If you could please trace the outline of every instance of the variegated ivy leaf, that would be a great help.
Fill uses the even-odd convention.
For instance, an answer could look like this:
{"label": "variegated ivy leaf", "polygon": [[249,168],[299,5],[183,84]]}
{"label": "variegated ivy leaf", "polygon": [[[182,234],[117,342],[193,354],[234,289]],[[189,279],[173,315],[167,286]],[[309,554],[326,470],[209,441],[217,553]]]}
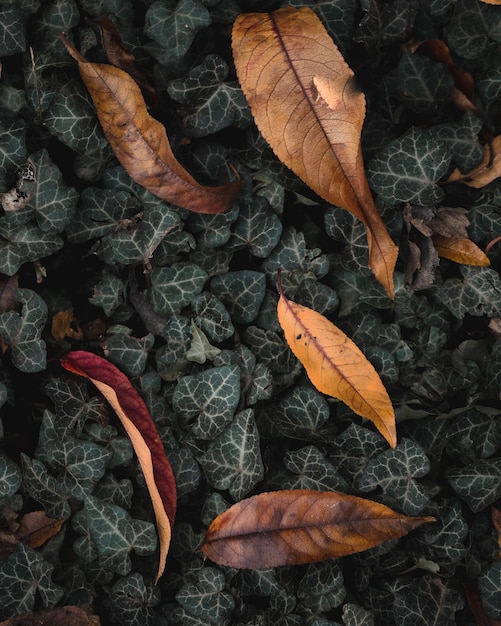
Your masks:
{"label": "variegated ivy leaf", "polygon": [[375,626],[375,622],[374,615],[371,611],[367,610],[360,606],[353,603],[347,603],[343,605],[343,624],[346,626]]}
{"label": "variegated ivy leaf", "polygon": [[491,268],[466,266],[462,265],[460,269],[463,278],[449,278],[441,285],[439,296],[442,301],[456,318],[461,319],[467,314],[477,316],[486,315],[490,317],[501,317],[501,280],[499,274]]}
{"label": "variegated ivy leaf", "polygon": [[501,27],[501,15],[496,6],[491,6],[482,2],[469,2],[465,0],[460,0],[457,7],[454,11],[449,25],[447,29],[447,43],[455,53],[466,59],[479,59],[488,53],[492,42],[501,43],[500,31]]}
{"label": "variegated ivy leaf", "polygon": [[212,54],[207,56],[201,64],[191,69],[187,77],[171,81],[167,91],[171,98],[184,105],[182,112],[183,127],[188,136],[201,137],[217,132],[229,126],[245,127],[252,121],[252,117],[247,102],[237,81],[231,81],[225,82],[228,74],[228,67],[224,60],[216,55]]}
{"label": "variegated ivy leaf", "polygon": [[192,339],[190,347],[186,354],[187,360],[201,364],[203,364],[208,360],[212,361],[220,354],[221,350],[215,346],[211,345],[204,332],[192,321]]}
{"label": "variegated ivy leaf", "polygon": [[310,308],[323,315],[327,315],[334,312],[339,305],[339,298],[337,294],[331,287],[312,278],[305,278],[299,285],[295,297],[295,301],[302,305]]}
{"label": "variegated ivy leaf", "polygon": [[315,432],[319,431],[328,419],[330,415],[330,409],[325,397],[310,385],[298,385],[286,394],[278,403],[272,417],[274,423],[281,433],[288,437],[303,439],[311,437]]}
{"label": "variegated ivy leaf", "polygon": [[36,37],[37,45],[36,52],[43,53],[43,57],[46,63],[51,56],[53,60],[64,58],[65,50],[58,36],[61,32],[68,32],[78,24],[80,17],[77,5],[74,0],[56,0],[58,1],[46,4],[33,24],[33,36]]}
{"label": "variegated ivy leaf", "polygon": [[[127,575],[130,571],[132,566],[130,555],[132,550],[139,555],[151,554],[156,549],[157,539],[154,525],[148,522],[132,518],[127,511],[113,504],[106,504],[93,497],[87,497],[84,502],[84,508],[74,515],[72,519],[72,524],[75,531],[83,536],[75,540],[73,548],[83,566],[94,564],[105,570],[110,570],[122,576]],[[93,557],[89,563],[89,556]]]}
{"label": "variegated ivy leaf", "polygon": [[153,267],[151,274],[151,287],[149,291],[152,305],[156,312],[168,316],[180,313],[182,308],[188,305],[194,298],[200,294],[208,277],[206,273],[197,265],[190,263],[177,263],[169,267]]}
{"label": "variegated ivy leaf", "polygon": [[401,137],[392,141],[369,162],[367,169],[367,176],[372,189],[376,192],[381,199],[391,204],[398,202],[410,202],[417,205],[434,205],[443,198],[443,191],[436,183],[446,174],[450,164],[451,157],[445,145],[426,130],[412,128]]}
{"label": "variegated ivy leaf", "polygon": [[5,343],[11,347],[13,364],[20,370],[24,372],[32,373],[44,370],[46,366],[46,352],[45,341],[40,338],[41,333],[45,325],[48,312],[46,302],[36,293],[29,289],[18,289],[17,293],[22,312],[8,311],[0,315],[0,333]]}
{"label": "variegated ivy leaf", "polygon": [[0,120],[0,193],[8,191],[11,187],[15,180],[17,171],[26,161],[28,155],[25,144],[25,130],[26,126],[24,122],[19,118],[14,121],[4,121]]}
{"label": "variegated ivy leaf", "polygon": [[0,498],[6,498],[15,494],[18,490],[21,484],[22,476],[19,466],[0,449]]}
{"label": "variegated ivy leaf", "polygon": [[94,305],[102,308],[106,316],[111,316],[114,311],[119,307],[124,304],[125,298],[125,286],[123,281],[116,275],[106,271],[103,271],[102,279],[93,287],[92,294],[88,301]]}
{"label": "variegated ivy leaf", "polygon": [[297,362],[297,360],[284,340],[282,334],[274,331],[263,330],[255,326],[250,326],[243,332],[243,337],[244,341],[258,357],[259,361],[273,372],[283,374],[291,372]]}
{"label": "variegated ivy leaf", "polygon": [[234,500],[239,501],[252,490],[257,483],[263,478],[264,470],[259,443],[259,436],[254,419],[254,413],[252,409],[246,409],[235,416],[233,420],[212,444],[199,460],[211,485],[219,489],[228,490]]}
{"label": "variegated ivy leaf", "polygon": [[326,458],[318,448],[314,446],[307,446],[296,451],[287,450],[284,455],[284,463],[286,468],[295,475],[284,481],[281,488],[284,489],[308,489],[334,491],[339,491],[343,492],[347,490],[348,484],[339,474],[335,468]]}
{"label": "variegated ivy leaf", "polygon": [[235,607],[235,601],[232,595],[226,589],[226,583],[224,573],[214,567],[205,567],[197,572],[196,582],[186,584],[177,592],[176,597],[177,602],[190,614],[198,618],[202,618],[206,624],[213,624],[226,623],[230,617]]}
{"label": "variegated ivy leaf", "polygon": [[63,240],[56,234],[52,232],[42,232],[38,227],[31,223],[15,226],[9,224],[7,220],[0,219],[0,272],[11,276],[15,274],[24,262],[36,261],[57,251],[63,246]]}
{"label": "variegated ivy leaf", "polygon": [[193,309],[197,316],[195,320],[198,326],[206,333],[210,340],[217,342],[221,342],[230,337],[234,334],[234,328],[229,314],[220,300],[212,294],[208,292],[203,292],[193,300],[191,304]]}
{"label": "variegated ivy leaf", "polygon": [[254,196],[241,207],[239,216],[235,224],[232,235],[226,247],[230,251],[236,251],[242,249],[247,249],[253,255],[259,258],[266,258],[279,242],[282,232],[282,224],[279,218],[265,199],[258,196]]}
{"label": "variegated ivy leaf", "polygon": [[129,376],[133,377],[144,373],[149,352],[153,346],[155,338],[151,333],[141,338],[132,337],[122,333],[117,333],[108,337],[105,343],[104,350],[106,356]]}
{"label": "variegated ivy leaf", "polygon": [[298,587],[297,594],[301,601],[302,606],[314,612],[325,612],[341,605],[346,596],[346,592],[342,570],[337,558],[326,562],[316,563],[312,563],[307,566],[306,572],[300,581]]}
{"label": "variegated ivy leaf", "polygon": [[177,385],[172,400],[172,404],[182,423],[186,427],[190,426],[190,434],[197,439],[211,440],[219,434],[232,419],[240,398],[240,375],[238,366],[223,366],[209,369],[193,375],[184,376]]}
{"label": "variegated ivy leaf", "polygon": [[425,527],[420,534],[419,541],[427,546],[427,557],[435,562],[455,564],[462,560],[465,556],[467,549],[466,545],[469,533],[469,527],[465,520],[461,510],[461,504],[457,501],[446,502],[437,511],[432,511],[437,519],[437,523]]}
{"label": "variegated ivy leaf", "polygon": [[34,610],[37,595],[41,600],[42,607],[53,607],[61,598],[64,592],[63,588],[53,582],[52,577],[54,566],[43,558],[39,552],[20,542],[17,548],[6,560],[0,562],[0,587],[3,591],[0,595],[0,620]]}
{"label": "variegated ivy leaf", "polygon": [[[98,423],[87,423],[81,438],[84,440],[90,440],[110,451],[112,455],[107,464],[107,468],[110,469],[120,465],[125,466],[133,459],[133,449],[130,440],[127,436],[120,436],[116,428],[109,424],[104,426]],[[105,474],[104,478],[111,474]]]}
{"label": "variegated ivy leaf", "polygon": [[206,248],[202,246],[198,246],[190,255],[189,260],[197,265],[207,273],[209,277],[221,274],[226,274],[229,270],[229,266],[232,259],[232,254],[223,249],[216,249]]}
{"label": "variegated ivy leaf", "polygon": [[426,475],[430,469],[430,464],[422,449],[416,443],[409,439],[403,438],[394,450],[387,450],[370,460],[357,482],[357,488],[364,493],[370,493],[379,487],[383,490],[380,496],[381,501],[389,506],[397,507],[407,515],[420,515],[430,498],[429,494],[415,479]]}
{"label": "variegated ivy leaf", "polygon": [[42,505],[48,517],[56,519],[62,518],[69,519],[71,512],[69,503],[70,497],[67,493],[63,495],[59,481],[53,475],[49,474],[45,465],[36,459],[31,459],[26,455],[22,454],[21,458],[23,474],[23,488],[27,494]]}
{"label": "variegated ivy leaf", "polygon": [[494,620],[501,619],[501,561],[498,560],[488,566],[486,570],[480,577],[478,582],[482,600],[482,604],[485,611],[486,615]]}
{"label": "variegated ivy leaf", "polygon": [[479,460],[469,464],[464,467],[451,467],[446,473],[447,479],[455,491],[468,505],[472,511],[476,512],[481,511],[501,497],[501,458],[495,458],[487,460]]}
{"label": "variegated ivy leaf", "polygon": [[8,5],[0,7],[0,58],[24,52],[26,48],[26,41],[24,23],[24,17],[22,11],[14,5]]}
{"label": "variegated ivy leaf", "polygon": [[188,448],[182,447],[169,451],[169,461],[173,469],[176,479],[177,495],[178,499],[194,491],[201,485],[203,478],[200,466]]}
{"label": "variegated ivy leaf", "polygon": [[146,585],[143,576],[139,573],[133,573],[125,577],[119,579],[112,587],[110,593],[110,602],[112,615],[117,622],[123,624],[137,625],[138,626],[153,623],[155,619],[155,613],[154,608],[160,602],[161,594],[159,587],[155,586]]}
{"label": "variegated ivy leaf", "polygon": [[368,251],[366,231],[363,223],[350,213],[345,210],[338,207],[329,207],[324,215],[324,222],[327,235],[337,242],[344,244],[343,250],[338,254],[336,254],[336,267],[339,261],[340,266],[350,272],[354,272],[361,275],[370,275],[370,270],[368,267]]}
{"label": "variegated ivy leaf", "polygon": [[437,137],[445,144],[452,155],[455,163],[462,172],[468,172],[481,162],[483,153],[483,149],[479,141],[479,135],[482,125],[481,119],[471,111],[466,111],[463,116],[460,122],[453,122],[435,125],[433,127],[433,134]]}
{"label": "variegated ivy leaf", "polygon": [[[92,494],[105,503],[114,504],[129,511],[132,506],[132,499],[134,491],[131,479],[124,479],[118,480],[113,473],[107,472],[96,486]],[[133,452],[129,460],[133,459]]]}
{"label": "variegated ivy leaf", "polygon": [[265,274],[251,270],[241,270],[215,276],[211,281],[211,292],[222,301],[228,310],[234,322],[239,323],[246,324],[250,322],[256,317],[264,297],[266,289],[266,278]]}
{"label": "variegated ivy leaf", "polygon": [[231,232],[230,228],[237,218],[239,213],[238,205],[236,203],[232,208],[225,212],[213,214],[191,213],[188,217],[185,226],[189,232],[195,234],[198,245],[207,248],[214,248],[225,245],[230,238]]}
{"label": "variegated ivy leaf", "polygon": [[449,582],[428,574],[411,580],[406,585],[402,585],[395,593],[393,607],[393,613],[395,621],[400,626],[424,626],[428,624],[452,624],[456,622],[455,613],[464,607],[464,596]]}
{"label": "variegated ivy leaf", "polygon": [[97,20],[107,13],[114,16],[119,26],[131,25],[134,19],[134,3],[130,0],[80,0],[79,3],[86,14],[90,15]]}
{"label": "variegated ivy leaf", "polygon": [[166,49],[171,58],[177,59],[183,56],[190,47],[197,32],[211,23],[211,18],[208,11],[199,0],[181,0],[176,3],[168,3],[158,0],[150,5],[145,16],[145,35],[154,40],[162,48]]}
{"label": "variegated ivy leaf", "polygon": [[457,458],[464,462],[479,459],[486,459],[495,455],[501,448],[501,421],[497,413],[491,414],[482,413],[473,407],[459,414],[454,420],[447,432],[446,444],[448,454]]}
{"label": "variegated ivy leaf", "polygon": [[168,342],[156,350],[156,355],[157,369],[161,377],[167,380],[177,380],[187,364],[186,354],[189,349],[191,340],[191,328],[189,320],[185,317],[174,315],[165,325],[163,336],[168,338]]}

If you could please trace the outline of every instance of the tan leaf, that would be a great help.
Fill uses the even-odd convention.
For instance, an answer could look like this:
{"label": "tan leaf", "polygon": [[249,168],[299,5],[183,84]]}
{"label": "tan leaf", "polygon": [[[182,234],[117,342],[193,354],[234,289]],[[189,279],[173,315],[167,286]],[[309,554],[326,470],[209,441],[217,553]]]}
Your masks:
{"label": "tan leaf", "polygon": [[365,550],[388,540],[401,537],[425,522],[434,521],[433,517],[408,517],[376,502],[341,493],[310,490],[285,490],[259,494],[237,503],[221,514],[212,522],[207,532],[201,549],[204,555],[219,564],[239,568],[261,568],[308,563],[344,556]]}
{"label": "tan leaf", "polygon": [[358,347],[338,328],[322,315],[308,308],[287,299],[283,294],[279,285],[280,297],[277,308],[278,318],[289,347],[303,365],[313,385],[321,392],[341,400],[356,413],[372,421],[391,446],[396,447],[396,434],[395,415],[391,401],[377,372]]}
{"label": "tan leaf", "polygon": [[433,244],[439,256],[461,264],[476,266],[490,266],[490,261],[486,254],[473,242],[467,238],[449,237],[445,237],[440,235],[436,235],[432,237]]}
{"label": "tan leaf", "polygon": [[199,184],[176,159],[172,151],[164,126],[149,114],[137,83],[124,71],[114,66],[89,62],[73,48],[65,38],[61,37],[71,56],[77,61],[81,77],[90,93],[103,131],[117,158],[133,180],[163,200],[194,212],[211,214],[225,211],[231,207],[242,184],[241,182],[235,182],[220,186],[209,187]]}
{"label": "tan leaf", "polygon": [[355,84],[354,75],[320,21],[311,9],[286,7],[270,13],[252,13],[239,15],[233,27],[232,40],[233,53],[238,78],[250,107],[258,128],[279,159],[326,201],[350,211],[366,225],[369,248],[369,266],[392,298],[394,293],[393,273],[398,251],[377,211],[366,179],[360,142],[361,131],[365,115],[365,97]]}
{"label": "tan leaf", "polygon": [[463,174],[456,168],[451,174],[446,182],[460,182],[474,188],[481,188],[487,185],[494,180],[501,176],[501,134],[494,138],[490,144],[486,144],[484,148],[484,154],[481,162],[474,168],[469,173]]}

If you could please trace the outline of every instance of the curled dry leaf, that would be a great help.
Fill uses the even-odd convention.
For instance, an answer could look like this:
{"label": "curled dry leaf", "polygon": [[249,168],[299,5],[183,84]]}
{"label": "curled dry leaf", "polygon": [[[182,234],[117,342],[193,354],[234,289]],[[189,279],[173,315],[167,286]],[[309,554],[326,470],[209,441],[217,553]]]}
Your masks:
{"label": "curled dry leaf", "polygon": [[306,307],[287,299],[283,293],[279,282],[280,297],[277,308],[278,319],[290,348],[303,365],[313,385],[321,392],[341,400],[356,413],[372,421],[393,449],[397,445],[395,415],[390,398],[377,372],[358,347],[338,328],[322,315]]}
{"label": "curled dry leaf", "polygon": [[484,154],[481,162],[469,172],[463,175],[457,168],[452,172],[447,181],[448,183],[455,182],[460,182],[474,188],[482,188],[501,176],[501,135],[497,135],[490,143],[485,145],[484,150]]}
{"label": "curled dry leaf", "polygon": [[225,211],[231,207],[241,186],[241,182],[235,182],[220,186],[209,187],[199,184],[177,160],[172,151],[164,126],[149,114],[137,83],[124,71],[114,66],[89,62],[71,46],[65,38],[61,36],[63,42],[71,56],[77,61],[81,76],[93,100],[101,126],[117,158],[133,180],[163,200],[194,212],[211,214]]}
{"label": "curled dry leaf", "polygon": [[461,264],[476,266],[490,266],[490,261],[486,254],[473,242],[466,238],[450,237],[446,237],[439,235],[432,236],[434,246],[439,256]]}
{"label": "curled dry leaf", "polygon": [[425,522],[434,521],[433,517],[408,517],[376,502],[341,493],[310,490],[285,490],[259,494],[237,503],[221,514],[212,522],[207,532],[201,549],[204,555],[219,564],[239,568],[262,568],[309,563],[344,556],[365,550],[388,540],[401,537]]}
{"label": "curled dry leaf", "polygon": [[286,7],[270,13],[253,13],[240,15],[235,22],[232,35],[233,54],[238,78],[250,107],[258,128],[279,159],[321,197],[328,202],[348,210],[366,225],[369,248],[369,265],[377,278],[382,283],[390,297],[394,295],[393,272],[398,252],[375,206],[365,174],[360,141],[365,112],[365,96],[356,86],[354,75],[319,19],[311,9]]}
{"label": "curled dry leaf", "polygon": [[62,366],[69,371],[89,379],[99,390],[115,411],[130,439],[141,467],[150,496],[156,520],[160,547],[160,558],[156,581],[158,581],[164,570],[171,537],[171,530],[174,523],[176,511],[176,487],[175,478],[170,464],[165,454],[164,448],[157,429],[143,400],[125,375],[117,368],[105,359],[95,354],[84,351],[74,351],[67,354],[61,361]]}

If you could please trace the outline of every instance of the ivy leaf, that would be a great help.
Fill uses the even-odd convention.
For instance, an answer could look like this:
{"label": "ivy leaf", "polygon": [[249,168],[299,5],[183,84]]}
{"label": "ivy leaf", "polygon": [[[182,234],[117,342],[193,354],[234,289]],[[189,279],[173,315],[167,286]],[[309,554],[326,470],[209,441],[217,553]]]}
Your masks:
{"label": "ivy leaf", "polygon": [[133,573],[116,581],[112,587],[110,593],[110,601],[112,614],[120,623],[134,625],[143,625],[152,623],[155,615],[154,607],[160,602],[160,592],[158,587],[146,586],[143,576],[139,573]]}
{"label": "ivy leaf", "polygon": [[197,573],[196,582],[183,585],[176,595],[176,599],[183,608],[189,613],[201,619],[208,624],[225,623],[230,617],[235,607],[235,601],[232,595],[226,591],[226,584],[225,577],[223,572],[213,567],[205,567]]}
{"label": "ivy leaf", "polygon": [[395,622],[402,626],[427,626],[432,623],[444,625],[454,623],[456,612],[464,607],[464,601],[459,592],[442,579],[428,575],[415,579],[401,589],[396,591],[393,607],[393,613]]}
{"label": "ivy leaf", "polygon": [[330,409],[325,397],[310,386],[298,385],[286,394],[279,402],[273,414],[273,421],[276,426],[285,436],[303,439],[311,437],[313,433],[320,431],[322,426],[328,419],[330,415]]}
{"label": "ivy leaf", "polygon": [[170,55],[180,59],[189,49],[198,30],[210,25],[211,19],[209,12],[198,0],[180,0],[174,8],[162,1],[153,2],[149,7],[145,16],[145,34],[156,42],[163,48],[168,49]]}
{"label": "ivy leaf", "polygon": [[405,50],[401,58],[397,70],[397,94],[412,111],[419,113],[435,110],[444,106],[451,98],[454,85],[454,81],[452,75],[446,66],[442,63],[434,61],[422,55]]}
{"label": "ivy leaf", "polygon": [[257,315],[260,307],[265,295],[266,287],[266,278],[265,274],[251,270],[240,270],[216,276],[211,280],[211,292],[222,301],[228,310],[234,322],[242,324],[249,324]]}
{"label": "ivy leaf", "polygon": [[302,606],[314,612],[326,612],[340,605],[346,597],[346,591],[342,571],[337,560],[332,562],[316,563],[309,564],[305,574],[300,581],[298,587],[297,594],[301,601]]}
{"label": "ivy leaf", "polygon": [[425,475],[430,471],[430,463],[421,448],[416,443],[409,439],[403,438],[395,450],[385,451],[369,461],[365,469],[357,482],[358,489],[363,492],[372,492],[379,486],[382,490],[381,499],[392,506],[396,506],[408,515],[417,515],[422,512],[429,500],[429,496],[423,488],[414,480]]}
{"label": "ivy leaf", "polygon": [[291,372],[297,363],[295,356],[283,338],[283,334],[269,330],[264,330],[255,326],[250,326],[243,332],[243,337],[244,341],[258,357],[259,361],[273,372],[283,374],[287,374]]}
{"label": "ivy leaf", "polygon": [[457,416],[447,432],[447,453],[465,462],[492,457],[501,447],[501,422],[496,415],[486,414],[472,408]]}
{"label": "ivy leaf", "polygon": [[11,459],[0,449],[0,498],[7,498],[15,494],[21,485],[22,475],[21,471],[17,464]]}
{"label": "ivy leaf", "polygon": [[232,419],[240,397],[240,375],[238,366],[223,366],[206,370],[197,374],[184,376],[176,386],[172,400],[173,406],[185,426],[191,424],[190,433],[194,438],[211,440],[221,432]]}
{"label": "ivy leaf", "polygon": [[446,473],[446,477],[456,493],[466,502],[472,511],[479,512],[497,500],[501,495],[501,459],[496,458],[488,460],[478,460],[462,468],[450,468]]}
{"label": "ivy leaf", "polygon": [[204,364],[208,360],[212,361],[220,354],[221,350],[216,347],[211,345],[204,332],[198,328],[198,327],[192,320],[192,341],[189,349],[186,353],[186,357],[188,361],[192,361],[200,364]]}
{"label": "ivy leaf", "polygon": [[487,615],[494,620],[501,619],[501,561],[497,560],[489,566],[486,570],[480,577],[478,582],[484,608]]}
{"label": "ivy leaf", "polygon": [[295,451],[286,451],[284,458],[284,464],[287,469],[296,475],[280,484],[282,489],[315,489],[319,491],[325,490],[340,491],[345,491],[348,487],[347,483],[338,473],[335,468],[325,457],[319,449],[314,446],[308,446]]}
{"label": "ivy leaf", "polygon": [[28,156],[25,144],[25,123],[18,119],[8,123],[4,121],[0,120],[0,192],[6,192],[10,187],[11,180],[15,175],[16,171],[25,163]]}
{"label": "ivy leaf", "polygon": [[476,166],[482,160],[483,150],[481,145],[478,140],[478,135],[482,126],[482,120],[471,111],[466,111],[460,122],[453,122],[435,125],[433,127],[433,135],[445,144],[452,155],[455,163],[461,172],[468,172]]}
{"label": "ivy leaf", "polygon": [[374,617],[373,613],[356,604],[347,602],[343,607],[343,624],[346,626],[375,626]]}
{"label": "ivy leaf", "polygon": [[0,6],[0,58],[25,52],[26,47],[26,40],[24,24],[24,17],[21,10],[13,5]]}
{"label": "ivy leaf", "polygon": [[263,479],[264,469],[259,446],[259,436],[254,419],[254,413],[252,409],[246,409],[236,415],[231,423],[213,442],[210,448],[201,456],[199,460],[206,473],[209,483],[218,489],[227,490],[236,501],[240,500],[251,491],[258,482]]}
{"label": "ivy leaf", "polygon": [[492,41],[500,42],[501,15],[496,7],[487,6],[481,2],[470,2],[466,0],[460,0],[456,5],[451,21],[448,27],[446,36],[448,45],[460,56],[466,59],[475,59],[483,57],[488,51]]}
{"label": "ivy leaf", "polygon": [[230,337],[234,334],[234,328],[229,314],[220,300],[212,294],[208,292],[203,292],[192,301],[192,307],[197,316],[194,320],[197,324],[208,336],[212,341],[221,342]]}
{"label": "ivy leaf", "polygon": [[62,597],[64,590],[53,582],[51,578],[54,566],[43,559],[39,552],[20,543],[15,552],[4,561],[0,563],[0,586],[3,591],[0,598],[0,618],[3,619],[15,615],[19,615],[34,609],[36,595],[40,596],[43,607],[53,607]]}
{"label": "ivy leaf", "polygon": [[119,307],[124,304],[125,294],[125,287],[124,283],[119,277],[112,273],[103,271],[102,279],[93,287],[92,294],[88,301],[94,305],[102,308],[106,316],[111,316],[114,311]]}
{"label": "ivy leaf", "polygon": [[169,267],[153,267],[151,274],[151,287],[149,291],[151,302],[154,309],[157,313],[163,314],[168,316],[180,313],[182,308],[188,305],[194,298],[200,294],[208,277],[205,271],[193,263],[176,263]]}
{"label": "ivy leaf", "polygon": [[75,514],[72,519],[72,524],[76,532],[81,533],[83,537],[76,539],[72,547],[82,560],[82,564],[91,564],[86,561],[86,555],[96,553],[97,560],[99,567],[115,572],[123,576],[128,574],[132,567],[130,556],[132,550],[139,555],[151,554],[155,549],[157,544],[156,533],[153,524],[132,518],[127,511],[115,505],[103,503],[93,496],[85,499],[83,509]]}
{"label": "ivy leaf", "polygon": [[440,291],[440,298],[454,316],[459,319],[463,319],[466,314],[477,316],[487,315],[491,317],[501,317],[501,280],[499,274],[490,268],[460,265],[460,271],[464,278],[449,278],[442,285]]}
{"label": "ivy leaf", "polygon": [[61,493],[60,483],[55,477],[48,473],[46,466],[41,462],[36,459],[31,459],[22,453],[21,457],[23,473],[23,486],[27,493],[44,507],[46,513],[49,517],[57,519],[62,518],[69,519],[71,511],[69,504],[70,495]]}
{"label": "ivy leaf", "polygon": [[238,128],[248,126],[252,119],[245,97],[236,81],[225,82],[228,74],[228,67],[224,60],[216,55],[208,55],[202,64],[191,69],[187,77],[171,81],[168,87],[168,94],[176,101],[184,105],[183,110],[183,128],[188,136],[201,137],[217,132],[229,126],[234,126]]}
{"label": "ivy leaf", "polygon": [[149,351],[153,348],[154,336],[149,334],[142,338],[131,337],[122,333],[115,333],[106,340],[104,347],[105,354],[112,362],[121,367],[126,374],[131,377],[138,376],[143,373],[145,369]]}
{"label": "ivy leaf", "polygon": [[431,557],[434,561],[455,564],[464,558],[467,549],[465,544],[467,540],[469,532],[469,528],[462,514],[459,501],[454,501],[451,503],[445,503],[438,512],[437,521],[432,530],[431,526],[422,530],[419,541],[424,543],[428,548]]}
{"label": "ivy leaf", "polygon": [[20,315],[14,311],[8,311],[0,315],[0,333],[5,343],[12,348],[12,362],[21,371],[31,373],[42,371],[46,366],[46,352],[45,343],[40,336],[47,320],[47,306],[44,300],[32,290],[23,288],[16,291],[22,308]]}
{"label": "ivy leaf", "polygon": [[379,195],[381,199],[393,205],[398,202],[408,202],[419,205],[431,205],[440,201],[443,197],[443,192],[436,183],[447,173],[451,158],[444,145],[427,131],[413,128],[398,139],[391,142],[372,159],[368,165],[367,172],[371,188]]}
{"label": "ivy leaf", "polygon": [[242,249],[248,249],[250,253],[256,257],[266,259],[271,252],[279,242],[282,232],[282,224],[279,218],[265,199],[258,196],[254,196],[251,201],[247,202],[242,206],[231,237],[226,248],[229,251],[234,251]]}
{"label": "ivy leaf", "polygon": [[37,227],[31,223],[18,226],[13,226],[0,218],[0,249],[2,254],[0,256],[0,272],[11,276],[15,274],[23,263],[36,261],[57,251],[63,246],[63,242],[61,238],[54,233],[44,233]]}

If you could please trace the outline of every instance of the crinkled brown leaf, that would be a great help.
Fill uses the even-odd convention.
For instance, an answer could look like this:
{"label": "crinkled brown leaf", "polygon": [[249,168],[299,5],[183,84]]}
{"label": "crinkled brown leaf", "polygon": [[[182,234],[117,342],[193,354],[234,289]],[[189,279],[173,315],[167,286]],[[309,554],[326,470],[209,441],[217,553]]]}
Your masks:
{"label": "crinkled brown leaf", "polygon": [[356,413],[372,421],[391,446],[395,448],[397,440],[394,409],[387,392],[375,368],[350,338],[342,331],[322,315],[311,309],[287,299],[282,292],[279,282],[280,297],[277,309],[278,319],[290,348],[303,365],[313,385],[321,392],[341,400]]}
{"label": "crinkled brown leaf", "polygon": [[394,294],[393,273],[398,252],[376,208],[366,179],[360,142],[362,127],[365,115],[365,96],[356,86],[354,75],[319,19],[311,9],[285,7],[271,13],[252,13],[239,15],[233,27],[232,40],[233,53],[238,78],[260,131],[280,160],[326,201],[350,211],[366,225],[369,248],[369,265],[390,296]]}
{"label": "crinkled brown leaf", "polygon": [[481,162],[474,168],[469,173],[463,174],[456,168],[448,178],[447,182],[460,182],[474,188],[482,188],[501,176],[501,135],[497,135],[490,143],[485,145],[484,150],[484,154]]}
{"label": "crinkled brown leaf", "polygon": [[83,351],[74,351],[67,354],[61,361],[62,366],[69,371],[89,379],[99,390],[115,411],[130,439],[141,467],[150,496],[156,520],[160,547],[160,557],[156,580],[158,581],[164,570],[171,538],[171,527],[173,527],[176,513],[176,487],[175,478],[170,464],[166,456],[161,438],[144,402],[127,377],[116,367],[105,359],[95,354]]}
{"label": "crinkled brown leaf", "polygon": [[61,341],[66,338],[72,338],[70,339],[80,340],[84,337],[78,321],[74,316],[74,311],[72,307],[56,312],[53,316],[51,323],[51,333],[53,338],[57,341]]}
{"label": "crinkled brown leaf", "polygon": [[149,114],[140,90],[135,81],[124,71],[111,65],[94,63],[89,62],[69,44],[67,40],[61,36],[62,40],[71,56],[77,61],[81,76],[93,100],[101,126],[117,158],[133,180],[163,200],[194,212],[211,214],[225,211],[231,207],[241,186],[241,182],[235,182],[220,186],[209,187],[199,184],[177,160],[172,151],[164,126]]}
{"label": "crinkled brown leaf", "polygon": [[440,235],[435,235],[432,238],[435,249],[440,257],[448,259],[457,263],[475,266],[490,266],[490,261],[486,254],[473,242],[469,239],[465,238],[451,237],[444,237]]}
{"label": "crinkled brown leaf", "polygon": [[204,555],[219,564],[239,568],[267,568],[284,565],[294,565],[314,562],[347,555],[365,550],[388,540],[401,537],[425,522],[434,521],[433,517],[408,517],[376,502],[341,493],[310,490],[285,490],[259,494],[237,503],[221,514],[212,522],[207,532],[201,549]]}

